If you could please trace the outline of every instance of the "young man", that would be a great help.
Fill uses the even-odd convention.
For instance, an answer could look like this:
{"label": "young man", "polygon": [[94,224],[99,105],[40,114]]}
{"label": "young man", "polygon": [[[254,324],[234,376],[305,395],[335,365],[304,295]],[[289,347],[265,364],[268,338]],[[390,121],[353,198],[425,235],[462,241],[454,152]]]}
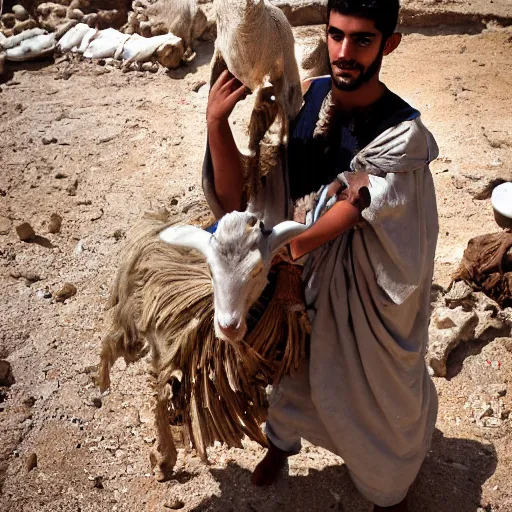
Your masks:
{"label": "young man", "polygon": [[[427,164],[439,154],[433,137],[421,123],[420,114],[378,81],[382,59],[397,47],[402,37],[395,32],[399,7],[398,0],[329,0],[327,34],[331,77],[314,80],[304,98],[304,106],[293,123],[290,134],[288,166],[291,197],[296,201],[336,179],[346,187],[332,208],[317,219],[313,226],[289,243],[293,259],[309,253],[304,272],[306,302],[312,323],[310,355],[298,372],[284,379],[272,397],[266,430],[271,447],[252,475],[256,485],[272,484],[288,456],[299,452],[301,437],[342,456],[359,491],[375,504],[375,510],[407,511],[405,498],[428,450],[437,414],[437,395],[424,361],[428,333],[430,288],[438,229],[434,184]],[[242,208],[243,184],[240,157],[227,121],[236,103],[245,96],[244,86],[225,73],[211,89],[207,114],[209,150],[206,166],[215,185],[205,188],[207,199],[225,212]],[[323,122],[327,129],[317,130]]]}

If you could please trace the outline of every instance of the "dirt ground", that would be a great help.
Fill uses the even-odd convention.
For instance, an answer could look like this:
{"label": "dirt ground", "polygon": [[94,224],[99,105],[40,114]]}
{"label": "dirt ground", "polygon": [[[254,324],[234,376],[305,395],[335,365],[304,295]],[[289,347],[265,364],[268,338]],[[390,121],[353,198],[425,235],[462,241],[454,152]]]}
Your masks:
{"label": "dirt ground", "polygon": [[[124,73],[87,62],[39,63],[16,68],[9,82],[0,86],[0,275],[0,357],[10,360],[16,382],[0,394],[0,510],[11,511],[209,511],[368,511],[372,507],[356,491],[340,458],[309,444],[289,462],[289,472],[271,489],[261,490],[251,487],[248,476],[264,451],[250,441],[244,450],[213,447],[208,468],[193,456],[180,453],[176,479],[160,484],[152,477],[148,455],[154,442],[152,419],[152,393],[145,360],[126,368],[123,362],[114,367],[111,393],[102,397],[91,381],[91,367],[96,364],[106,319],[105,304],[125,232],[145,210],[163,206],[179,211],[200,192],[200,173],[205,137],[206,88],[193,92],[195,82],[207,79],[212,46],[204,43],[191,67],[164,74]],[[512,30],[496,29],[467,35],[454,29],[407,34],[398,50],[384,61],[383,81],[418,109],[440,145],[440,157],[432,166],[437,192],[441,228],[436,261],[435,281],[446,287],[470,237],[497,230],[489,201],[473,197],[494,177],[512,177]],[[510,340],[497,339],[483,346],[468,346],[451,361],[450,379],[435,379],[440,398],[439,418],[433,445],[409,498],[413,511],[512,511],[512,429],[510,419],[497,428],[477,427],[464,404],[479,385],[500,384],[510,387],[503,400],[511,404],[512,357]],[[76,295],[60,304],[47,296],[69,282],[77,287]],[[19,241],[14,227],[28,221],[39,235],[32,243]],[[48,222],[53,212],[63,216],[61,233],[48,234]],[[298,38],[309,36],[319,27],[297,28]],[[37,453],[37,467],[27,472],[27,460]],[[235,112],[236,129],[241,130],[241,112]]]}

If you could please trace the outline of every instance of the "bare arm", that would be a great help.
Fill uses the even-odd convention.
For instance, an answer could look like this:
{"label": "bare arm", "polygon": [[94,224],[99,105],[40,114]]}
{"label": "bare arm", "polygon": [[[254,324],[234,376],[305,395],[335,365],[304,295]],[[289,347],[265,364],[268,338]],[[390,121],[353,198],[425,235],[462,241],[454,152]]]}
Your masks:
{"label": "bare arm", "polygon": [[351,202],[344,200],[337,203],[314,224],[308,229],[293,239],[290,243],[290,250],[293,261],[325,244],[355,226],[361,219],[361,215],[359,207],[352,204]]}
{"label": "bare arm", "polygon": [[212,87],[209,95],[207,113],[207,121],[208,139],[212,161],[215,189],[219,202],[226,213],[243,208],[243,189],[244,183],[241,156],[236,145],[228,120],[229,116],[237,102],[246,96],[245,86],[226,71],[224,71]]}

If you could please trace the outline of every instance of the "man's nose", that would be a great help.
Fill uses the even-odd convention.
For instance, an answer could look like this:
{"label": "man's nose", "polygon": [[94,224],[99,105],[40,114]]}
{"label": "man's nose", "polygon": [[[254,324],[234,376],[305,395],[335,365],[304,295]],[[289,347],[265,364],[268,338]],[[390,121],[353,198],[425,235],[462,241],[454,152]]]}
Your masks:
{"label": "man's nose", "polygon": [[354,43],[347,37],[345,37],[340,47],[339,54],[339,58],[349,61],[350,60],[354,60],[354,53],[355,48],[354,47]]}

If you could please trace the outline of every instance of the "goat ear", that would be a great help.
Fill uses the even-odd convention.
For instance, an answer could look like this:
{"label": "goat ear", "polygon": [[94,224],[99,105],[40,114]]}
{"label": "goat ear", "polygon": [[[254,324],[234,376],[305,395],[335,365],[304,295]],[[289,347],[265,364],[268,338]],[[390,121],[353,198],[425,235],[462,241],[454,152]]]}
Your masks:
{"label": "goat ear", "polygon": [[207,258],[211,249],[210,244],[212,235],[206,231],[194,226],[186,225],[184,226],[172,226],[167,228],[160,232],[160,239],[170,245],[194,249],[200,252]]}
{"label": "goat ear", "polygon": [[268,239],[268,249],[270,254],[274,253],[297,236],[308,228],[306,225],[292,221],[284,221],[274,227]]}

